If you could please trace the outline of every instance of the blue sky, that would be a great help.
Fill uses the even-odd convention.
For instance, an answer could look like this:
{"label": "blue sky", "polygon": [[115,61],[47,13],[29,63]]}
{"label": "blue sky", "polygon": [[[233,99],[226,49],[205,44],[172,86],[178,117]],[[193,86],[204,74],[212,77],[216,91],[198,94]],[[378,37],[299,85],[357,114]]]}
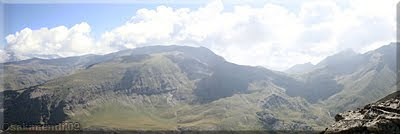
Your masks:
{"label": "blue sky", "polygon": [[[15,33],[25,28],[38,29],[45,27],[50,28],[62,25],[70,27],[81,22],[86,22],[91,25],[93,36],[97,38],[101,33],[123,24],[133,16],[138,9],[144,8],[153,9],[161,4],[158,3],[138,3],[118,4],[102,3],[98,4],[94,3],[78,3],[56,4],[47,3],[43,4],[34,3],[26,4],[4,4],[4,22],[5,26],[4,31],[4,36]],[[177,8],[181,7],[192,8],[196,8],[202,4],[195,5],[193,4],[163,4]],[[5,42],[4,37],[3,38],[3,42]]]}
{"label": "blue sky", "polygon": [[244,65],[261,66],[276,70],[284,70],[294,65],[310,62],[315,64],[328,56],[347,49],[362,53],[378,48],[395,40],[396,26],[396,4],[400,0],[354,0],[350,1],[346,0],[239,0],[201,0],[197,1],[179,0],[115,0],[111,1],[101,0],[88,1],[72,0],[53,1],[47,0],[28,1],[24,0],[2,0],[1,9],[3,17],[4,32],[1,36],[0,62],[4,62],[10,59],[27,59],[35,57],[45,58],[49,55],[57,55],[63,57],[91,54],[103,54],[121,50],[154,45],[186,45],[207,47],[230,62]]}
{"label": "blue sky", "polygon": [[[142,8],[153,9],[160,5],[164,5],[175,8],[189,8],[193,10],[205,5],[210,0],[199,0],[195,2],[185,2],[177,0],[161,1],[152,0],[144,1],[123,1],[113,3],[97,0],[99,2],[85,2],[72,0],[68,1],[61,0],[57,3],[53,1],[39,0],[35,2],[24,0],[17,0],[13,1],[5,0],[2,6],[4,13],[4,33],[1,40],[1,45],[5,45],[5,36],[19,31],[25,28],[38,29],[45,27],[50,28],[62,25],[69,27],[81,22],[86,22],[91,25],[93,35],[96,39],[101,33],[123,24],[133,16],[137,10]],[[246,3],[255,7],[262,6],[265,1],[280,4],[284,4],[292,10],[298,10],[297,7],[298,2],[293,2],[289,4],[273,0],[260,0]],[[225,2],[225,11],[232,10],[232,6],[237,3],[243,3],[239,1],[233,0]]]}

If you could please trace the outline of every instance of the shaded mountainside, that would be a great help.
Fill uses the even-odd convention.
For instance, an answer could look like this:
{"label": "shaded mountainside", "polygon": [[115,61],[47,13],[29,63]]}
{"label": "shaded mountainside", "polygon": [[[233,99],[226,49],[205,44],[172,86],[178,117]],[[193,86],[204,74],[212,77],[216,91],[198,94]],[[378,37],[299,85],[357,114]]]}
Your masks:
{"label": "shaded mountainside", "polygon": [[343,85],[343,89],[339,92],[331,96],[322,102],[321,104],[327,106],[326,108],[330,110],[332,114],[359,107],[365,105],[369,103],[375,102],[379,99],[384,97],[389,94],[397,91],[396,84],[396,44],[392,43],[392,44],[384,46],[376,50],[372,51],[366,53],[361,55],[365,59],[364,62],[349,73],[345,73],[344,75],[337,75],[335,78],[339,84]]}
{"label": "shaded mountainside", "polygon": [[299,96],[304,98],[309,102],[329,110],[332,115],[349,109],[353,109],[376,101],[381,98],[395,91],[396,91],[395,85],[396,77],[396,43],[391,43],[375,50],[360,54],[356,53],[351,50],[347,50],[328,57],[313,67],[313,70],[305,73],[296,75],[296,76],[300,81],[304,81],[306,87],[302,88],[298,88],[295,90],[287,90],[287,94],[291,96]]}
{"label": "shaded mountainside", "polygon": [[339,76],[354,72],[357,68],[364,65],[365,61],[363,56],[358,54],[351,50],[347,50],[328,57],[316,65],[309,69],[309,71],[304,72],[298,77],[302,78],[305,83],[306,87],[299,89],[291,91],[289,89],[288,94],[292,96],[300,96],[306,98],[310,103],[315,103],[319,101],[324,100],[337,93],[342,91],[344,88],[343,84],[339,83],[336,79],[337,76]]}
{"label": "shaded mountainside", "polygon": [[369,104],[360,109],[347,111],[347,112],[337,114],[335,117],[335,123],[326,129],[325,133],[385,133],[400,133],[400,100],[399,91],[398,91],[382,99],[375,103]]}
{"label": "shaded mountainside", "polygon": [[[263,68],[237,65],[226,61],[206,48],[199,48],[180,46],[154,46],[122,51],[106,55],[96,55],[48,60],[37,59],[3,64],[8,68],[3,71],[10,76],[17,73],[32,79],[20,79],[16,77],[5,81],[6,85],[16,85],[7,87],[8,90],[4,92],[5,99],[4,106],[4,121],[8,124],[19,124],[23,123],[40,124],[55,124],[67,121],[77,121],[86,129],[108,128],[113,129],[153,129],[184,130],[188,129],[221,130],[245,130],[264,129],[285,130],[289,129],[302,130],[319,129],[327,124],[327,112],[310,105],[306,100],[298,97],[291,97],[286,95],[286,90],[294,90],[298,87],[303,87],[303,83],[286,75]],[[32,75],[23,75],[27,72],[17,68],[16,66],[32,71],[40,67],[47,68],[55,68],[66,72],[51,74],[45,77],[40,76],[41,72],[33,71]],[[275,122],[269,122],[265,115],[273,115]],[[31,84],[21,84],[15,81],[25,81]],[[34,81],[39,78],[43,79],[38,82]]]}
{"label": "shaded mountainside", "polygon": [[8,124],[55,124],[71,121],[80,123],[82,128],[87,129],[186,130],[322,130],[332,121],[330,115],[375,101],[394,91],[395,71],[395,51],[391,51],[396,45],[392,44],[364,54],[357,54],[350,51],[346,51],[329,57],[313,67],[308,73],[300,74],[295,77],[279,72],[272,71],[265,68],[239,65],[228,62],[208,49],[203,47],[173,46],[154,46],[125,50],[105,55],[88,55],[47,60],[41,59],[33,59],[1,64],[4,68],[1,76],[4,94],[4,121]]}
{"label": "shaded mountainside", "polygon": [[315,66],[309,62],[308,63],[300,64],[295,65],[290,68],[284,71],[287,73],[292,74],[299,74],[308,72],[313,70]]}

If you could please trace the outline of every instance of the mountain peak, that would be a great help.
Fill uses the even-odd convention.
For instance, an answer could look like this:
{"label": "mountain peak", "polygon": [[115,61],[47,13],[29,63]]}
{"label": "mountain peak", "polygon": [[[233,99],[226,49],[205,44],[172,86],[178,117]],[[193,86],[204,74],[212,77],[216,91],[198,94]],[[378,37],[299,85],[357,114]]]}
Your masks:
{"label": "mountain peak", "polygon": [[284,72],[295,74],[300,73],[304,73],[310,71],[314,68],[314,65],[312,63],[308,62],[307,63],[299,64],[297,64],[291,67]]}
{"label": "mountain peak", "polygon": [[357,53],[353,50],[349,48],[350,49],[346,49],[335,54],[327,57],[322,61],[315,66],[319,66],[318,67],[326,66],[337,63],[341,63],[349,60],[349,57],[357,57],[358,53]]}
{"label": "mountain peak", "polygon": [[348,48],[346,49],[345,49],[341,51],[336,54],[329,56],[327,57],[336,57],[347,56],[351,56],[359,54],[353,50],[354,49]]}

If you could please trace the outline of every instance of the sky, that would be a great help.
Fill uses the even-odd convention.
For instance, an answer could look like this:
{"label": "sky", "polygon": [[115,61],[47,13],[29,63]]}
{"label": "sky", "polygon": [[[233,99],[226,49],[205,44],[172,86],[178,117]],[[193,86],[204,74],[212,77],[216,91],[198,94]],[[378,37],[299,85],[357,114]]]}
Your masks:
{"label": "sky", "polygon": [[87,54],[104,54],[126,49],[155,45],[177,45],[200,46],[206,47],[231,62],[244,65],[263,66],[270,69],[282,71],[294,65],[311,62],[315,64],[328,56],[347,49],[362,53],[381,47],[395,41],[396,29],[396,3],[400,0],[296,0],[203,0],[195,1],[173,0],[152,0],[132,1],[116,0],[112,3],[101,0],[80,2],[76,0],[64,1],[51,1],[41,0],[32,2],[21,0],[2,0],[0,7],[3,24],[0,46],[0,62],[4,62],[14,57],[21,60],[36,57],[46,58],[56,55],[62,57],[75,56]]}

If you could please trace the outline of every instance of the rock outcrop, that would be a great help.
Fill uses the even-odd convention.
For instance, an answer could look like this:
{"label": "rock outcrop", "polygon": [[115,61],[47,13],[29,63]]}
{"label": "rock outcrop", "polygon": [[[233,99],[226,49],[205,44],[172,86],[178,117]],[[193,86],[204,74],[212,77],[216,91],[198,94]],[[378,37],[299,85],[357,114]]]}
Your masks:
{"label": "rock outcrop", "polygon": [[400,133],[400,96],[398,95],[400,92],[398,91],[382,99],[375,103],[366,105],[365,107],[360,109],[348,111],[343,113],[340,113],[335,116],[335,123],[326,129],[324,133],[328,134],[333,133]]}

